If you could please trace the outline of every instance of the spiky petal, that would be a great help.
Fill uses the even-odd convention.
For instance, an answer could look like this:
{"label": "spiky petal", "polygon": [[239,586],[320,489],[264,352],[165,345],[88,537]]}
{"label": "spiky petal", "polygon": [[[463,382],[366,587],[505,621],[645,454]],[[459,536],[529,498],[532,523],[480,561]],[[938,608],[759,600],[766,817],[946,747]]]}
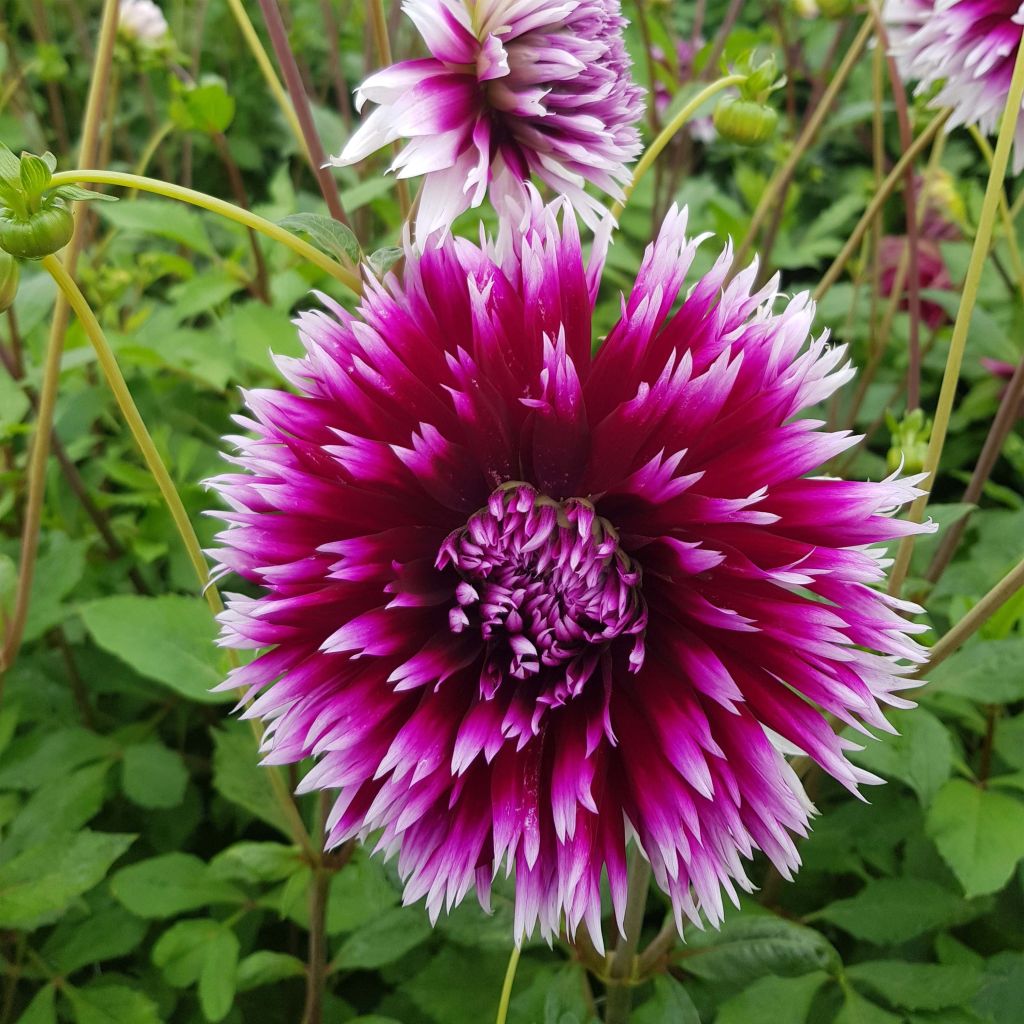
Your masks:
{"label": "spiky petal", "polygon": [[235,472],[214,482],[230,506],[219,561],[263,590],[261,597],[233,596],[222,621],[224,645],[268,649],[226,681],[255,699],[245,713],[266,720],[266,761],[277,764],[317,759],[301,788],[336,791],[328,842],[378,836],[378,848],[397,858],[408,901],[424,899],[432,918],[476,888],[483,903],[498,872],[515,872],[515,936],[585,928],[600,946],[602,875],[620,924],[626,896],[626,843],[634,836],[681,919],[721,921],[724,895],[751,888],[742,862],[760,848],[786,877],[799,865],[793,836],[805,833],[811,808],[776,743],[795,745],[851,790],[876,779],[850,763],[824,712],[858,729],[887,728],[882,707],[909,705],[899,694],[922,655],[904,605],[878,589],[886,566],[877,544],[921,529],[891,514],[918,493],[914,479],[864,483],[807,475],[855,442],[801,415],[851,377],[842,349],[808,337],[814,310],[805,294],[781,302],[776,280],[755,291],[756,265],[728,282],[729,250],[684,293],[686,275],[700,240],[686,239],[686,214],[673,209],[647,253],[619,321],[593,355],[591,321],[600,263],[585,268],[574,218],[534,202],[527,221],[484,250],[460,238],[408,253],[403,281],[370,282],[355,315],[331,303],[298,319],[306,356],[279,362],[297,392],[251,391]]}

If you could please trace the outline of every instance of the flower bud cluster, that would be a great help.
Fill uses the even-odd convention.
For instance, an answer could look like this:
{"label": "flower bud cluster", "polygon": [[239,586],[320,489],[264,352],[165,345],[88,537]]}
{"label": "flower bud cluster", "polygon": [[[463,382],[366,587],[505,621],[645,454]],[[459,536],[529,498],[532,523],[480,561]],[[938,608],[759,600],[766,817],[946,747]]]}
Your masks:
{"label": "flower bud cluster", "polygon": [[785,84],[785,77],[778,76],[776,63],[773,57],[755,66],[753,53],[746,58],[739,72],[747,74],[745,80],[739,84],[739,95],[725,98],[718,105],[714,113],[714,126],[722,137],[743,146],[760,146],[773,137],[778,121],[778,113],[767,102],[771,93]]}

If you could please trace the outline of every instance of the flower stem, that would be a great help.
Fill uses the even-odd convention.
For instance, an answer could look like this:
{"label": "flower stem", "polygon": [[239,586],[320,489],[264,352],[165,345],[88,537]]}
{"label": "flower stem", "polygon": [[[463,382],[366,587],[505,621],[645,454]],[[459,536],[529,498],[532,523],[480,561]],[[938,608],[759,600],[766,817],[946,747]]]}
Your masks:
{"label": "flower stem", "polygon": [[333,277],[355,294],[361,294],[362,284],[357,274],[331,259],[319,250],[287,230],[256,214],[201,192],[170,183],[122,172],[86,169],[62,172],[53,175],[52,186],[80,182],[114,185],[148,192],[184,202],[205,209],[265,235],[289,247],[297,254]]}
{"label": "flower stem", "polygon": [[[205,555],[173,481],[139,412],[111,348],[95,315],[71,274],[57,258],[50,254],[41,261],[41,265],[52,277],[76,316],[94,349],[99,363],[126,423],[156,483],[186,550],[205,599],[214,615],[220,614],[224,607],[215,584],[211,581]],[[319,855],[312,845],[297,808],[278,771],[272,768],[269,773],[272,788],[289,824],[293,837],[313,864],[319,863]],[[233,668],[239,665],[236,651],[228,649],[228,659]],[[259,724],[253,720],[249,723],[258,742],[261,736]]]}
{"label": "flower stem", "polygon": [[950,630],[930,649],[928,661],[915,674],[920,677],[939,665],[963,645],[1001,607],[1024,587],[1024,560],[1021,561],[998,583]]}
{"label": "flower stem", "polygon": [[636,955],[638,950],[651,876],[651,866],[635,845],[629,860],[627,899],[623,925],[623,932],[610,959],[607,984],[607,994],[604,1024],[627,1024],[630,1015],[636,971]]}
{"label": "flower stem", "polygon": [[[1006,104],[1003,114],[970,260],[964,282],[962,296],[952,335],[928,449],[923,469],[927,475],[924,482],[925,493],[914,501],[909,512],[909,520],[919,524],[922,520],[938,468],[953,406],[970,323],[976,302],[981,277],[991,244],[996,216],[1024,94],[1024,39],[1018,49]],[[901,539],[890,579],[889,592],[898,595],[908,570],[913,550],[914,535],[910,534]]]}
{"label": "flower stem", "polygon": [[746,235],[736,252],[733,267],[738,269],[751,249],[759,231],[768,215],[772,212],[789,182],[799,162],[813,141],[840,91],[857,63],[875,27],[870,17],[865,20],[840,65],[836,70],[820,101],[801,132],[789,156],[769,181],[754,212]]}
{"label": "flower stem", "polygon": [[[1005,190],[1001,188],[999,196],[999,212],[1005,234],[1010,256],[1010,260],[1022,299],[1024,299],[1024,263],[1018,242],[1013,218],[1007,200]],[[988,141],[974,125],[969,125],[968,130],[985,160],[987,165],[991,168],[994,156],[992,148]]]}
{"label": "flower stem", "polygon": [[[24,516],[18,577],[12,614],[0,648],[0,697],[3,689],[3,679],[19,650],[27,617],[38,548],[47,464],[49,457],[58,378],[70,308],[62,295],[58,295],[52,318],[46,352],[46,363],[36,428],[29,464],[27,505]],[[85,162],[93,162],[98,154],[100,126],[107,97],[119,12],[119,0],[105,0],[98,41],[83,120],[79,159]],[[81,244],[81,233],[76,232],[64,253],[65,264],[73,271],[76,265]],[[80,226],[83,203],[75,206],[76,221]]]}
{"label": "flower stem", "polygon": [[927,146],[949,117],[950,111],[942,110],[936,116],[914,141],[892,169],[872,198],[853,231],[813,293],[814,301],[820,301],[839,277],[848,261],[853,254],[885,203],[901,182],[906,171]]}
{"label": "flower stem", "polygon": [[242,0],[226,0],[241,32],[272,94],[288,124],[303,156],[312,167],[313,162],[295,110],[282,84],[251,20],[246,11]]}
{"label": "flower stem", "polygon": [[655,162],[657,158],[672,139],[693,116],[704,103],[723,90],[746,80],[744,75],[730,75],[713,82],[703,89],[687,103],[683,107],[652,142],[635,167],[632,178],[624,190],[624,198],[612,207],[612,216],[617,219],[621,214],[638,183]]}
{"label": "flower stem", "polygon": [[514,981],[521,953],[520,947],[517,943],[512,948],[501,992],[496,1019],[496,1024],[506,1024]]}

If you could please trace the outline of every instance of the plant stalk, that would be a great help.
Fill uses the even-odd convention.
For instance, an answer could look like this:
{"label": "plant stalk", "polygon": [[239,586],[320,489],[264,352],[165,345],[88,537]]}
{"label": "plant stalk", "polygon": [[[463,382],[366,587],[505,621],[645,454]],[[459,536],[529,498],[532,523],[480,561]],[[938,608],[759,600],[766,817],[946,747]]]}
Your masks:
{"label": "plant stalk", "polygon": [[630,1015],[636,972],[636,956],[639,945],[651,875],[651,866],[635,845],[630,853],[626,910],[624,916],[623,929],[609,963],[605,1017],[605,1024],[627,1024]]}

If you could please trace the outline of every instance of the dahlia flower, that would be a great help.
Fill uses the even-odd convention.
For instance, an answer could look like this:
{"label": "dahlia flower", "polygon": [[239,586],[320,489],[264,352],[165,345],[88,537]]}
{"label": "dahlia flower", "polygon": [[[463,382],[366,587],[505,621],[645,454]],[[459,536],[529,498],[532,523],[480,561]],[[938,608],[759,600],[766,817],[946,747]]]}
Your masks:
{"label": "dahlia flower", "polygon": [[120,0],[118,29],[125,37],[144,43],[153,43],[162,39],[167,35],[169,27],[161,8],[151,0]]}
{"label": "dahlia flower", "polygon": [[498,872],[515,873],[515,937],[586,929],[600,948],[602,874],[621,929],[627,887],[626,846],[635,840],[681,920],[720,922],[724,898],[752,888],[742,861],[761,849],[786,878],[799,865],[793,835],[804,835],[812,809],[779,746],[796,747],[850,789],[879,780],[846,760],[853,743],[834,734],[825,713],[861,731],[888,728],[881,706],[908,707],[899,694],[923,652],[901,612],[916,609],[874,587],[885,575],[880,543],[921,529],[890,514],[917,494],[917,478],[866,483],[806,475],[856,441],[801,415],[851,377],[842,349],[808,337],[814,309],[804,293],[780,304],[776,280],[755,291],[756,264],[727,284],[730,250],[684,293],[686,273],[701,240],[686,238],[686,212],[671,210],[609,335],[594,353],[591,319],[602,260],[585,265],[572,210],[542,206],[534,193],[527,219],[482,248],[458,237],[407,254],[404,279],[370,280],[355,314],[331,302],[297,319],[306,355],[278,361],[295,391],[251,390],[233,471],[212,482],[230,506],[217,551],[221,572],[235,571],[259,589],[259,596],[230,595],[221,643],[264,651],[225,681],[253,698],[243,714],[266,721],[265,761],[274,765],[317,759],[300,788],[337,793],[326,827],[331,847],[358,836],[396,859],[408,902],[424,899],[432,920],[475,888],[484,906]]}
{"label": "dahlia flower", "polygon": [[[1024,34],[1024,13],[1020,0],[886,0],[883,11],[891,49],[903,78],[919,82],[918,92],[923,92],[942,82],[932,106],[953,108],[946,128],[972,124],[985,134],[996,135],[1007,100],[1014,62]],[[1018,117],[1014,153],[1014,174],[1024,169],[1024,117]]]}
{"label": "dahlia flower", "polygon": [[636,123],[642,114],[642,90],[630,80],[631,62],[624,47],[619,0],[406,0],[405,9],[422,35],[431,56],[402,62],[369,77],[356,93],[359,108],[367,100],[379,104],[332,163],[353,164],[396,139],[410,140],[390,167],[401,178],[425,175],[416,225],[419,238],[449,225],[461,212],[480,205],[487,194],[499,212],[525,209],[525,184],[533,175],[571,200],[587,222],[594,225],[604,212],[600,202],[583,189],[588,181],[618,200],[630,175],[626,167],[641,151]]}
{"label": "dahlia flower", "polygon": [[[918,272],[919,290],[950,291],[953,285],[938,242],[932,238],[922,236],[918,241]],[[879,249],[880,290],[882,295],[890,296],[896,283],[899,266],[904,258],[907,242],[906,236],[887,235],[881,239]],[[921,320],[934,331],[950,319],[942,305],[923,297],[920,302]],[[903,294],[900,299],[899,308],[905,311],[910,307],[905,285]]]}

